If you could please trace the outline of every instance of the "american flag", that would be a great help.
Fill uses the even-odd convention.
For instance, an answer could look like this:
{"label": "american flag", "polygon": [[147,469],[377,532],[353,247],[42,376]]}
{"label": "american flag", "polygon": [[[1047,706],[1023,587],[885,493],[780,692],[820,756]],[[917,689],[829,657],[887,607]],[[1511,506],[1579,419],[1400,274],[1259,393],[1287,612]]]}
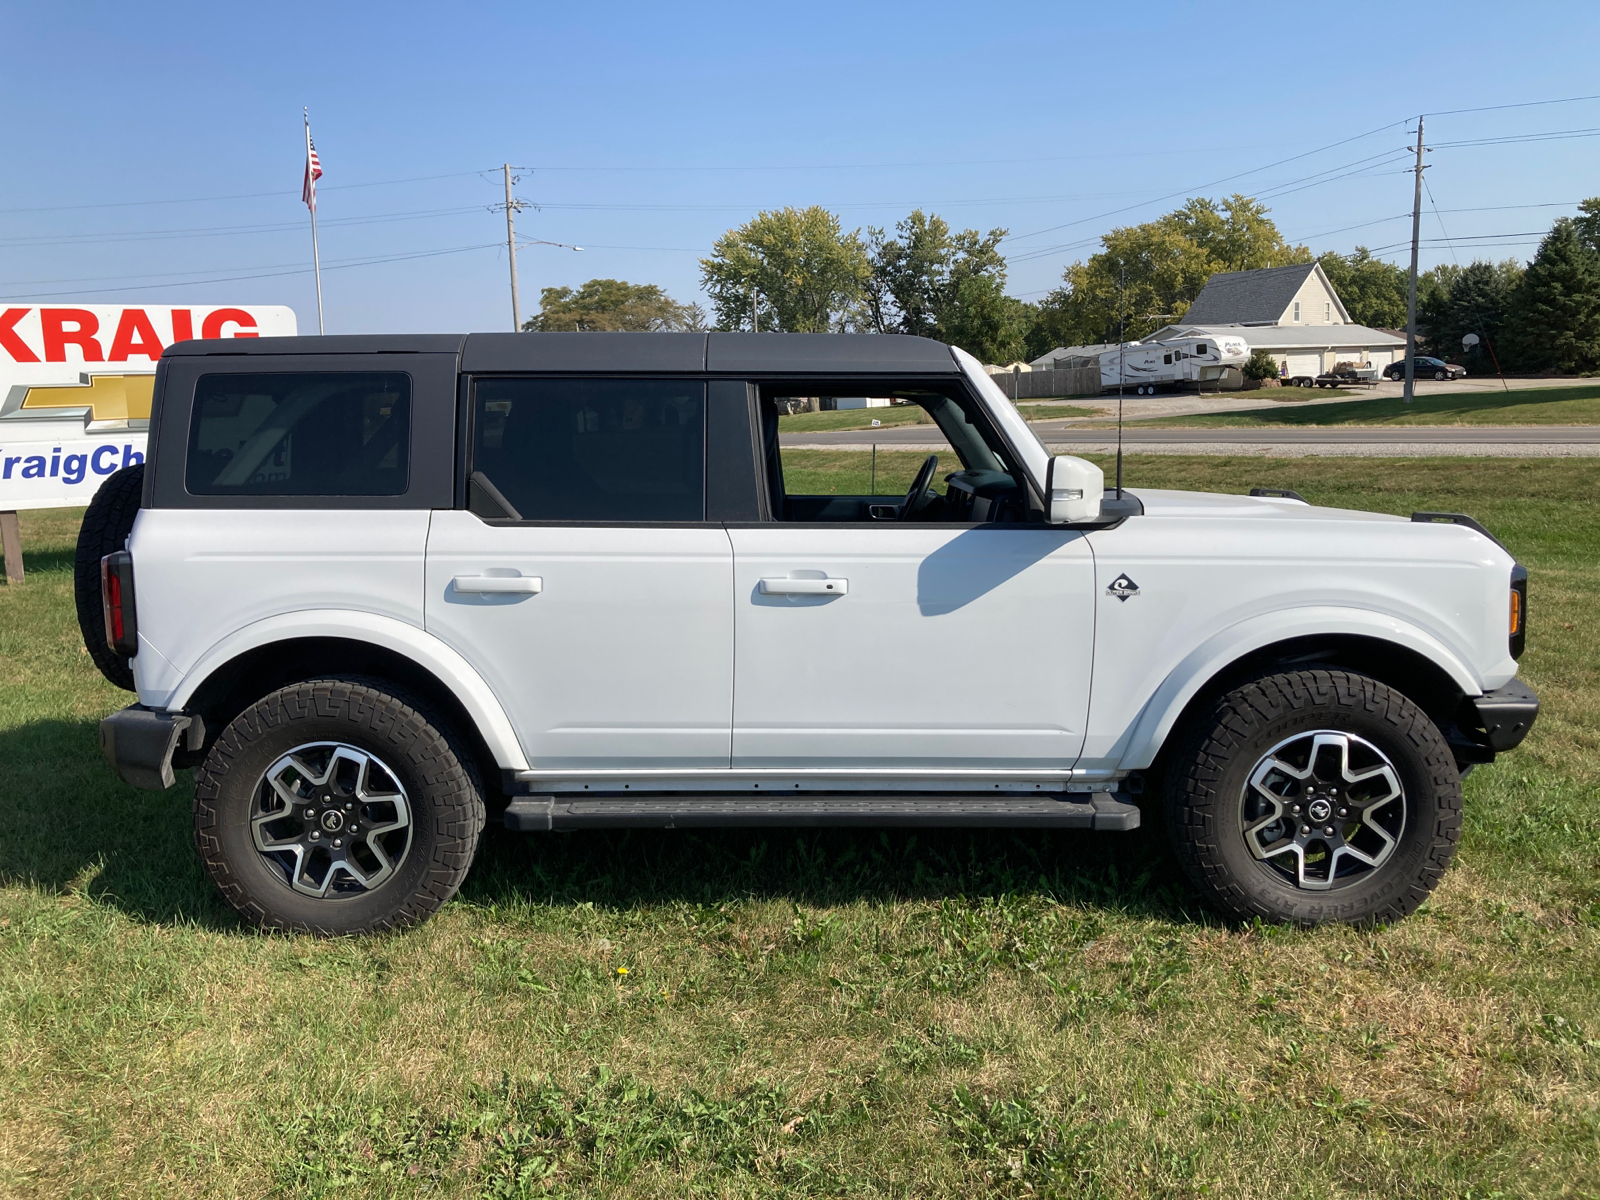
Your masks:
{"label": "american flag", "polygon": [[304,179],[302,200],[314,212],[316,203],[316,181],[322,177],[323,173],[309,130],[309,125],[307,121],[306,130],[307,158]]}

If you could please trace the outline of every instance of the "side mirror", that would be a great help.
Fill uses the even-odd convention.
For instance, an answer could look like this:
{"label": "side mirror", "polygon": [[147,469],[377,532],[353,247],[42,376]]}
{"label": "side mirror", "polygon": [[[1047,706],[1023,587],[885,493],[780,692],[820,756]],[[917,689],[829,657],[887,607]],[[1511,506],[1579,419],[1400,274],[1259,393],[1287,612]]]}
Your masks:
{"label": "side mirror", "polygon": [[1099,517],[1104,489],[1104,475],[1101,469],[1087,460],[1073,456],[1063,455],[1050,458],[1047,475],[1048,519],[1051,524],[1076,524],[1095,520]]}

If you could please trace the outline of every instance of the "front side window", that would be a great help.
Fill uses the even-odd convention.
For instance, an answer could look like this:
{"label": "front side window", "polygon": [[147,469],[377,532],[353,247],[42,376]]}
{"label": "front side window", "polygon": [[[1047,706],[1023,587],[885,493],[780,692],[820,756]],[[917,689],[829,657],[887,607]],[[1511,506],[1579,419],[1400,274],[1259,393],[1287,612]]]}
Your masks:
{"label": "front side window", "polygon": [[567,521],[690,522],[704,520],[705,386],[701,381],[626,380],[479,379],[474,386],[472,473],[483,475],[523,520]]}
{"label": "front side window", "polygon": [[407,490],[410,460],[411,379],[400,372],[289,372],[204,375],[197,382],[184,478],[189,494],[218,496],[397,496]]}
{"label": "front side window", "polygon": [[[1023,520],[1027,498],[1018,484],[1022,469],[977,402],[962,389],[880,379],[863,386],[822,382],[763,386],[760,399],[766,477],[773,519],[794,522],[863,522],[976,523]],[[911,490],[930,454],[925,450],[897,450],[890,441],[873,452],[833,453],[783,445],[779,434],[829,430],[860,430],[860,442],[876,441],[874,429],[903,425],[927,426],[927,439],[947,443],[923,491],[913,496]],[[860,407],[863,392],[887,400],[888,404]]]}

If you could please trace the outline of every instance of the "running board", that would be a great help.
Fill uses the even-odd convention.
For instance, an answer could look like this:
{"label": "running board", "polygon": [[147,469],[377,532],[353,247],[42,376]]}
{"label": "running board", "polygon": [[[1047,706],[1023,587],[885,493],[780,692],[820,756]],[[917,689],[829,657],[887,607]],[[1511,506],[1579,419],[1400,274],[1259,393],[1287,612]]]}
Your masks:
{"label": "running board", "polygon": [[1108,791],[1072,801],[1033,797],[854,795],[819,796],[802,799],[769,799],[680,796],[597,798],[514,798],[505,812],[505,827],[520,832],[585,829],[747,827],[971,827],[1079,829],[1129,831],[1139,828],[1140,809]]}

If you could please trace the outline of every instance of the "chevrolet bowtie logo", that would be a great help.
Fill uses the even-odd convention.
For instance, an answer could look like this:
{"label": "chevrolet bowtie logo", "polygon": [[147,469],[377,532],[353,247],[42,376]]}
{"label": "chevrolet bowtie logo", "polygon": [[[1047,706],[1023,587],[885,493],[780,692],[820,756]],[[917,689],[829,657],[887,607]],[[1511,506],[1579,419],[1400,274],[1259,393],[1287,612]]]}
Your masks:
{"label": "chevrolet bowtie logo", "polygon": [[130,375],[91,375],[89,384],[29,388],[20,407],[25,410],[90,408],[92,421],[148,420],[151,414],[154,374],[134,374]]}

